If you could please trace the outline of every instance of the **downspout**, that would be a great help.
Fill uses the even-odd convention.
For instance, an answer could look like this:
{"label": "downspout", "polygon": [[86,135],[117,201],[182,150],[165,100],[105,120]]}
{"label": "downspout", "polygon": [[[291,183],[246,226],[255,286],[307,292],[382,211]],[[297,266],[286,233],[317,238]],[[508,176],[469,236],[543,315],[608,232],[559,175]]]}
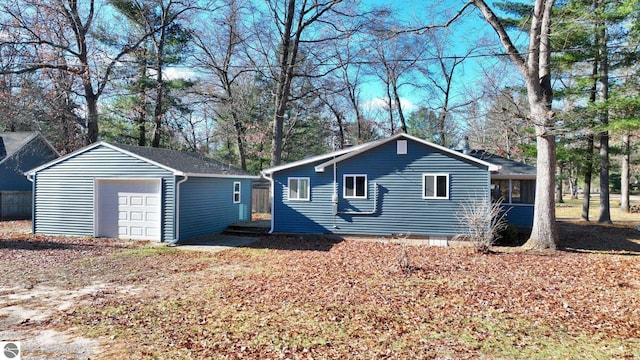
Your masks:
{"label": "downspout", "polygon": [[36,224],[35,217],[35,178],[34,179],[35,174],[31,175],[27,174],[26,176],[27,180],[31,182],[32,184],[32,233],[35,234],[35,228]]}
{"label": "downspout", "polygon": [[[334,161],[333,165],[333,184],[332,203],[333,225],[333,229],[337,229],[338,201],[339,203],[338,193],[337,186],[338,188],[337,181],[337,166],[336,162]],[[334,155],[334,159],[335,160],[335,156]]]}
{"label": "downspout", "polygon": [[176,246],[179,241],[180,219],[180,185],[189,179],[188,175],[184,175],[184,178],[176,183],[176,194],[174,203],[175,205],[175,233],[176,235],[174,239],[166,245],[171,247]]}
{"label": "downspout", "polygon": [[270,194],[271,210],[271,214],[270,227],[269,234],[272,234],[274,230],[274,217],[275,219],[274,212],[275,207],[274,196],[274,182],[273,178],[268,175],[263,171],[261,173],[263,177],[269,181],[270,183]]}

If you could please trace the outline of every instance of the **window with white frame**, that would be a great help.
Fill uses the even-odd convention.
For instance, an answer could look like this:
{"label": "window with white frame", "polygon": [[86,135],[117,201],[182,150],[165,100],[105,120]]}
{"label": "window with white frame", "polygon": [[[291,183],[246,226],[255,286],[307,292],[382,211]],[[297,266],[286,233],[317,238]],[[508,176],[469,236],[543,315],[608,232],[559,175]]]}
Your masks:
{"label": "window with white frame", "polygon": [[233,185],[233,203],[240,203],[241,201],[241,183],[239,182],[234,182]]}
{"label": "window with white frame", "polygon": [[343,198],[367,198],[367,175],[344,175],[343,180]]}
{"label": "window with white frame", "polygon": [[289,177],[288,180],[288,199],[291,200],[308,201],[310,198],[310,183],[309,178],[305,177]]}
{"label": "window with white frame", "polygon": [[449,195],[449,174],[423,174],[423,199],[448,199]]}

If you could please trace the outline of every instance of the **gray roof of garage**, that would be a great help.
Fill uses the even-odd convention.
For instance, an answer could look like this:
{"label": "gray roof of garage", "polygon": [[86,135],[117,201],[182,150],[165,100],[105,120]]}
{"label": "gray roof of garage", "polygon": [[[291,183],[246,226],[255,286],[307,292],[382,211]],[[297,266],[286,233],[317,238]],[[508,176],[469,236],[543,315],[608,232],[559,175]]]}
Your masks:
{"label": "gray roof of garage", "polygon": [[113,144],[113,146],[134,154],[170,168],[188,174],[246,176],[251,176],[248,172],[232,167],[214,159],[208,158],[197,153],[159,148],[136,146],[120,144]]}

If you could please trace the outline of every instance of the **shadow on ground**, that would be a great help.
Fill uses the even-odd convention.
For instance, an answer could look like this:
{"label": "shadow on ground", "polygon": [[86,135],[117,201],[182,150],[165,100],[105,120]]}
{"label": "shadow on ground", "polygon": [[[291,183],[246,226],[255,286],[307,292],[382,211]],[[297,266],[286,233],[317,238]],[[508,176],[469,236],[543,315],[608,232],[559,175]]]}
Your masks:
{"label": "shadow on ground", "polygon": [[333,246],[341,242],[342,240],[336,237],[312,236],[288,235],[267,235],[265,236],[260,236],[258,240],[248,246],[252,248],[300,251],[330,251]]}
{"label": "shadow on ground", "polygon": [[95,248],[98,246],[103,247],[123,247],[122,245],[114,244],[108,244],[104,242],[99,242],[93,243],[86,241],[81,243],[79,242],[72,242],[56,241],[56,238],[49,238],[44,240],[36,239],[38,240],[30,239],[12,239],[0,238],[0,249],[15,250],[43,251],[50,250],[81,250]]}
{"label": "shadow on ground", "polygon": [[558,244],[558,249],[563,251],[574,252],[597,252],[608,253],[612,252],[630,255],[640,255],[640,232],[637,230],[636,223],[618,223],[610,225],[604,224],[592,223],[581,221],[559,221],[558,224],[560,240]]}

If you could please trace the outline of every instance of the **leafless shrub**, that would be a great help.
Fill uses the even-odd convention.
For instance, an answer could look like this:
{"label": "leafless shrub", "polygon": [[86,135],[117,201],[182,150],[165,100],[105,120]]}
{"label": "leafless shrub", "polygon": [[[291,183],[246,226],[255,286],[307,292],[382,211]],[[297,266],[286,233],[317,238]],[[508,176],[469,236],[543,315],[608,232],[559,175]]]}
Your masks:
{"label": "leafless shrub", "polygon": [[465,232],[456,236],[457,239],[464,239],[472,241],[477,251],[484,253],[489,253],[493,245],[499,238],[499,233],[508,226],[506,219],[507,212],[502,212],[501,201],[492,202],[487,195],[479,198],[475,197],[467,202],[462,203],[460,208],[456,215],[458,220],[465,228]]}
{"label": "leafless shrub", "polygon": [[408,273],[416,269],[416,266],[411,265],[411,261],[408,250],[408,241],[410,234],[400,235],[400,237],[394,241],[397,241],[400,245],[400,250],[393,262],[392,267],[404,273]]}

